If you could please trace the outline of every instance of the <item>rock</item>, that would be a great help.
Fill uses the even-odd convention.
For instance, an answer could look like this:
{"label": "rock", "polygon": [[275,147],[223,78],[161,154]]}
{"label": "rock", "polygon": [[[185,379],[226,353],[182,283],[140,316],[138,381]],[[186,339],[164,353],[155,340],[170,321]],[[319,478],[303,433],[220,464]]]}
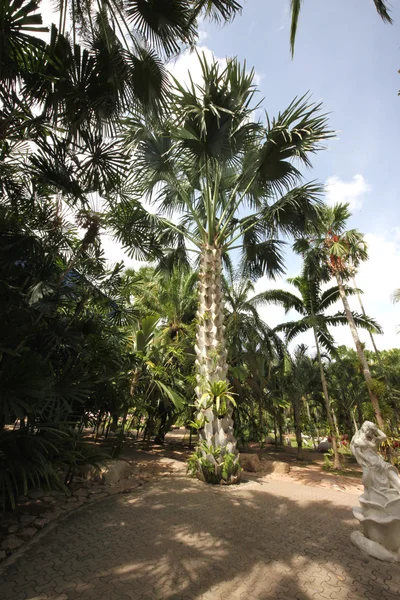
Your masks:
{"label": "rock", "polygon": [[128,462],[121,460],[112,460],[114,461],[109,461],[103,466],[101,470],[103,483],[110,485],[114,485],[119,481],[125,479],[129,476],[131,472],[131,468]]}
{"label": "rock", "polygon": [[39,518],[38,520],[37,518],[34,524],[38,529],[42,529],[44,527],[50,522],[48,519],[44,518]]}
{"label": "rock", "polygon": [[116,460],[111,460],[105,461],[99,469],[91,465],[85,465],[79,469],[79,475],[84,478],[92,481],[110,485],[114,485],[119,481],[127,478],[131,473],[131,468],[128,462],[124,460],[114,459]]}
{"label": "rock", "polygon": [[52,494],[53,499],[60,500],[64,500],[69,497],[68,493],[57,491],[53,491]]}
{"label": "rock", "polygon": [[45,502],[54,502],[54,498],[51,496],[43,496],[42,500]]}
{"label": "rock", "polygon": [[57,510],[53,512],[47,512],[43,513],[42,518],[43,519],[47,520],[47,522],[50,522],[56,519],[60,516],[61,512],[60,510]]}
{"label": "rock", "polygon": [[274,473],[285,474],[290,472],[290,465],[287,463],[279,461],[273,461],[272,466],[273,464],[273,471]]}
{"label": "rock", "polygon": [[82,465],[77,469],[76,474],[84,480],[95,481],[102,481],[102,475],[100,469],[92,465]]}
{"label": "rock", "polygon": [[8,527],[8,533],[13,534],[15,533],[19,530],[19,526],[15,524],[14,524]]}
{"label": "rock", "polygon": [[26,528],[21,530],[18,535],[22,537],[24,539],[30,539],[30,538],[37,533],[37,529],[36,529],[33,527],[29,528]]}
{"label": "rock", "polygon": [[7,555],[5,551],[0,551],[0,560],[4,560],[5,559]]}
{"label": "rock", "polygon": [[105,492],[94,492],[90,494],[90,499],[93,500],[97,500],[102,499],[108,497],[109,494]]}
{"label": "rock", "polygon": [[275,444],[275,438],[273,437],[268,436],[264,439],[264,443],[267,444]]}
{"label": "rock", "polygon": [[74,496],[78,497],[80,499],[83,497],[87,498],[89,491],[85,489],[80,488],[75,491],[74,492]]}
{"label": "rock", "polygon": [[32,490],[28,495],[30,499],[35,500],[40,499],[44,497],[44,492],[41,490]]}
{"label": "rock", "polygon": [[22,495],[18,497],[17,502],[20,503],[26,502],[30,499],[27,496],[23,495]]}
{"label": "rock", "polygon": [[272,461],[267,459],[263,461],[262,466],[264,472],[267,473],[272,473],[285,474],[290,472],[290,465],[287,463],[280,461]]}
{"label": "rock", "polygon": [[262,470],[262,465],[258,455],[254,454],[241,454],[239,459],[241,467],[246,471],[251,472],[258,472]]}
{"label": "rock", "polygon": [[5,538],[1,544],[1,549],[5,550],[6,551],[12,551],[16,550],[23,545],[23,541],[21,539],[14,535],[10,535]]}
{"label": "rock", "polygon": [[322,441],[318,444],[317,449],[318,452],[328,452],[328,450],[332,448],[332,443],[326,440],[327,441]]}
{"label": "rock", "polygon": [[36,518],[36,516],[27,514],[23,514],[20,518],[20,523],[25,524],[23,525],[28,525],[34,522]]}

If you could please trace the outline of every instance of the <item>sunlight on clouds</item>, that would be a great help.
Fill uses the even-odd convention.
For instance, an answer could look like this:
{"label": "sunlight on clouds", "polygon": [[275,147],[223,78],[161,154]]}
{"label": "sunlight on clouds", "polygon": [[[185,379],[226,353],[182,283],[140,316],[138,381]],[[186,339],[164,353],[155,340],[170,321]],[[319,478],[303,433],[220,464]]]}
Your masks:
{"label": "sunlight on clouds", "polygon": [[333,176],[328,178],[325,183],[326,189],[326,200],[328,205],[332,206],[337,203],[349,203],[349,207],[352,211],[361,209],[365,194],[371,191],[371,186],[367,183],[361,174],[356,174],[351,181],[343,181],[337,176]]}
{"label": "sunlight on clouds", "polygon": [[[203,54],[209,64],[215,59],[223,70],[226,66],[227,58],[223,58],[215,57],[211,49],[205,45],[199,44],[194,51],[188,50],[185,51],[167,65],[169,71],[180,83],[186,84],[190,83],[189,72],[192,79],[195,84],[201,84],[202,80],[202,72],[198,54],[201,58]],[[254,84],[258,87],[263,78],[263,75],[255,71],[254,76]],[[200,32],[199,40],[203,40],[206,39],[207,35],[202,35],[207,32]]]}
{"label": "sunlight on clouds", "polygon": [[[195,51],[187,50],[181,54],[167,65],[170,72],[180,83],[186,84],[190,83],[189,72],[192,79],[195,84],[201,84],[202,80],[202,72],[200,62],[197,54],[204,56],[209,64],[213,58],[213,53],[206,45],[198,45]],[[223,69],[226,65],[226,59],[219,58],[215,57],[215,60],[220,64]]]}

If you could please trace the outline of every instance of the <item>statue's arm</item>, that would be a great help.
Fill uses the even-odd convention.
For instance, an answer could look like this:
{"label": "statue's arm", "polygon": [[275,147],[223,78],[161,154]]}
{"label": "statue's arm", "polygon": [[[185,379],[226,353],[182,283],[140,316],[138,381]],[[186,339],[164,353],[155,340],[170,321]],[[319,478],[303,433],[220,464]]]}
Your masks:
{"label": "statue's arm", "polygon": [[378,429],[377,428],[376,441],[377,443],[381,443],[387,439],[387,437],[385,433]]}
{"label": "statue's arm", "polygon": [[360,463],[362,458],[363,458],[363,455],[361,451],[360,446],[361,444],[356,440],[354,440],[352,444],[351,450],[358,463]]}

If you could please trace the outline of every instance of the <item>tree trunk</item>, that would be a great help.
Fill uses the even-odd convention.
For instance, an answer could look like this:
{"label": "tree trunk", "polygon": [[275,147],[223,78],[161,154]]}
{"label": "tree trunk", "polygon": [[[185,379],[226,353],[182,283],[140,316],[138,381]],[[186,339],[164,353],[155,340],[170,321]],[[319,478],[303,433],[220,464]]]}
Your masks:
{"label": "tree trunk", "polygon": [[340,433],[338,425],[338,421],[334,410],[332,406],[331,406],[333,422],[334,422],[335,429],[336,435],[338,440],[340,440]]}
{"label": "tree trunk", "polygon": [[123,445],[125,437],[125,428],[127,421],[129,407],[126,407],[123,416],[122,422],[120,428],[120,430],[115,440],[114,447],[112,453],[113,458],[114,458],[118,457],[122,450]]}
{"label": "tree trunk", "polygon": [[346,316],[356,348],[357,354],[361,364],[364,378],[366,382],[370,398],[375,414],[378,426],[381,430],[385,430],[385,422],[382,417],[378,399],[372,389],[372,377],[358,333],[345,291],[342,279],[340,273],[337,272],[336,275],[339,291],[343,304]]}
{"label": "tree trunk", "polygon": [[[224,333],[225,329],[224,324],[222,283],[221,275],[222,263],[222,254],[221,249],[207,245],[202,250],[200,261],[199,286],[199,306],[197,314],[198,321],[195,348],[196,352],[197,382],[196,391],[198,412],[197,419],[204,424],[199,431],[199,443],[204,442],[207,446],[207,450],[198,445],[203,458],[208,464],[208,469],[211,473],[213,465],[215,472],[209,476],[214,481],[220,480],[222,476],[222,465],[225,454],[230,453],[236,454],[235,465],[238,464],[237,444],[233,430],[232,407],[228,405],[226,413],[222,416],[218,416],[215,406],[203,406],[204,396],[209,390],[209,385],[219,381],[227,381],[227,374],[228,368],[226,360],[227,353]],[[219,458],[212,455],[216,449],[220,449]],[[198,476],[202,477],[199,471]]]}
{"label": "tree trunk", "polygon": [[355,416],[353,411],[351,411],[351,415],[354,427],[354,432],[356,433],[358,430],[358,426],[356,421]]}
{"label": "tree trunk", "polygon": [[283,428],[283,408],[281,407],[280,406],[279,411],[278,427],[279,429],[279,442],[282,447],[284,445]]}
{"label": "tree trunk", "polygon": [[302,458],[302,445],[301,414],[301,408],[300,404],[301,400],[297,397],[292,399],[293,412],[294,414],[294,419],[295,431],[297,447],[298,447],[297,457],[300,461]]}
{"label": "tree trunk", "polygon": [[359,402],[356,408],[357,408],[358,424],[360,429],[363,423],[363,417],[361,405]]}
{"label": "tree trunk", "polygon": [[339,470],[342,468],[338,451],[337,440],[334,429],[334,425],[330,403],[327,385],[320,352],[319,344],[315,327],[313,329],[316,346],[318,360],[325,404],[329,426],[330,431],[330,435],[332,442],[332,447],[334,455],[334,459],[333,468]]}
{"label": "tree trunk", "polygon": [[315,437],[314,432],[315,434],[314,427],[314,423],[311,414],[309,403],[307,397],[304,398],[304,399],[306,407],[308,420],[309,424],[309,429],[313,444],[314,450],[316,449]]}
{"label": "tree trunk", "polygon": [[[384,364],[380,353],[376,345],[374,336],[370,330],[369,333],[372,345],[377,358],[380,365],[387,389],[389,392],[391,389],[390,382],[389,382]],[[358,299],[362,312],[365,318],[367,315],[360,295],[357,290],[357,294]],[[353,288],[357,289],[356,282],[354,276],[352,278]]]}

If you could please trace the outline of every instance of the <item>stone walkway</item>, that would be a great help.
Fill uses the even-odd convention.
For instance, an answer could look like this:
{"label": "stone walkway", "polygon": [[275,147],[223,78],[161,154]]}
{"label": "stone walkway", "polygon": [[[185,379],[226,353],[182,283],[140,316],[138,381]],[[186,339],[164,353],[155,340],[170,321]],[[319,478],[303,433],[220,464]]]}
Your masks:
{"label": "stone walkway", "polygon": [[361,599],[398,600],[400,592],[400,566],[387,564],[359,554],[348,538],[356,525],[350,508],[358,503],[356,495],[267,478],[233,487],[210,487],[178,474],[162,478],[126,495],[114,496],[72,515],[32,546],[24,556],[0,575],[0,600],[176,600],[181,599],[228,600],[321,600],[357,600]]}

